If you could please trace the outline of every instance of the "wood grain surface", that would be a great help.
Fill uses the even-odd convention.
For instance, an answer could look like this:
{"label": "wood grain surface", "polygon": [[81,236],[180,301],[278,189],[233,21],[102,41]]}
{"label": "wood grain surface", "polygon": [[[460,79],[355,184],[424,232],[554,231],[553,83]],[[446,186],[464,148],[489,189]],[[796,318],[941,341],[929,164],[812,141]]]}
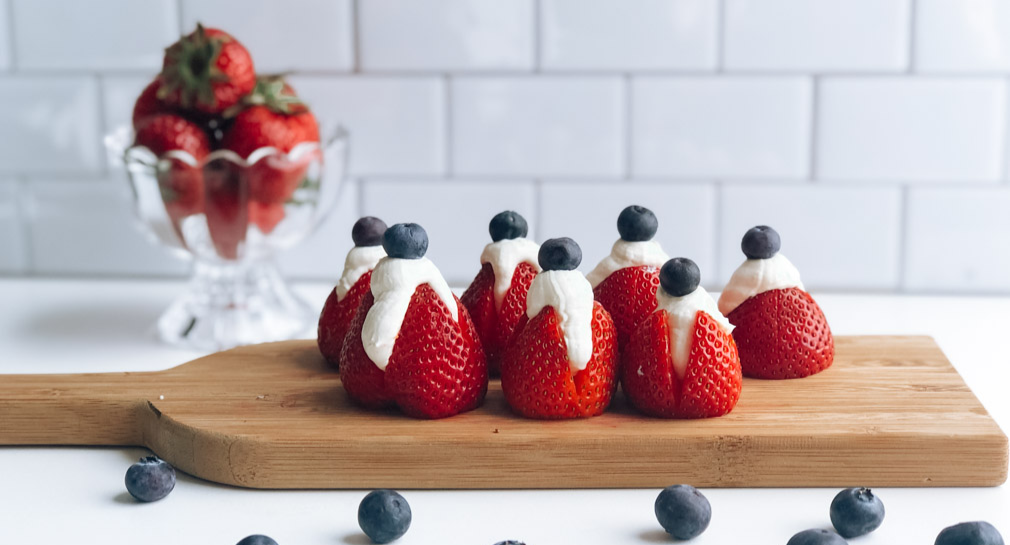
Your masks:
{"label": "wood grain surface", "polygon": [[183,471],[211,481],[253,488],[570,488],[660,487],[679,482],[707,487],[996,486],[1007,480],[1008,441],[930,337],[838,337],[836,363],[820,375],[793,381],[746,380],[738,407],[727,417],[696,421],[675,421],[646,418],[634,412],[620,394],[608,414],[591,419],[555,422],[526,421],[509,413],[497,382],[493,382],[482,409],[440,421],[418,421],[393,412],[370,413],[350,405],[337,376],[326,369],[313,341],[292,341],[245,347],[208,356],[163,372],[65,375],[0,375],[0,445],[144,445]]}

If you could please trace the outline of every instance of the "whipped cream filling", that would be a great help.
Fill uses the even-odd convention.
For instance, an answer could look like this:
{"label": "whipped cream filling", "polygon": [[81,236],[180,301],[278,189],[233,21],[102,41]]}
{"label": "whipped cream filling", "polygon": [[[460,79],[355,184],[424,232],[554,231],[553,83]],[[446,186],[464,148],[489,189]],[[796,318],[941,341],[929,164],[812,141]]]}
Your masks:
{"label": "whipped cream filling", "polygon": [[715,301],[704,288],[700,287],[685,296],[675,297],[667,294],[663,289],[659,289],[657,295],[658,309],[665,311],[669,328],[671,353],[673,358],[672,365],[676,375],[680,381],[684,378],[689,361],[691,344],[694,337],[694,331],[698,311],[703,311],[713,318],[728,334],[734,328],[727,319],[718,309]]}
{"label": "whipped cream filling", "polygon": [[593,348],[593,338],[592,327],[594,296],[591,285],[578,270],[564,271],[555,270],[540,273],[534,278],[527,296],[527,316],[531,319],[538,315],[545,306],[553,307],[560,318],[560,326],[566,345],[570,368],[573,375],[586,368],[592,356]]}
{"label": "whipped cream filling", "polygon": [[749,298],[764,292],[776,289],[795,288],[804,289],[798,270],[785,256],[780,253],[768,259],[748,259],[735,271],[730,280],[720,295],[719,304],[719,309],[724,315],[728,315],[741,304]]}
{"label": "whipped cream filling", "polygon": [[448,308],[454,320],[459,321],[458,309],[453,293],[435,265],[428,258],[406,259],[386,257],[380,260],[373,270],[370,286],[375,302],[366,315],[361,335],[364,348],[366,353],[379,369],[384,371],[389,361],[412,297],[417,287],[423,284],[428,284]]}
{"label": "whipped cream filling", "polygon": [[614,244],[610,255],[603,259],[586,277],[594,288],[615,272],[621,269],[639,266],[651,266],[659,268],[670,258],[663,250],[658,242],[654,240],[644,241],[626,241],[619,238]]}
{"label": "whipped cream filling", "polygon": [[525,262],[531,264],[537,272],[541,271],[538,261],[538,256],[540,245],[533,241],[525,238],[517,238],[515,239],[504,239],[486,245],[480,257],[481,264],[490,263],[494,272],[494,297],[496,309],[500,310],[503,301],[511,285],[515,270],[518,265]]}
{"label": "whipped cream filling", "polygon": [[343,272],[335,287],[338,302],[342,300],[362,276],[370,270],[374,269],[379,260],[387,255],[381,245],[375,246],[353,247],[346,256]]}

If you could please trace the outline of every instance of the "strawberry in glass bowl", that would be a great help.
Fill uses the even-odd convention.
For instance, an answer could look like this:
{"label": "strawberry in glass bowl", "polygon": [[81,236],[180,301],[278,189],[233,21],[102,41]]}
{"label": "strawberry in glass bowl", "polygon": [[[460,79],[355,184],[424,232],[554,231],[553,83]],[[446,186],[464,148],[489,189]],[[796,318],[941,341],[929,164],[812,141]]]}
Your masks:
{"label": "strawberry in glass bowl", "polygon": [[158,332],[165,341],[207,351],[247,344],[292,338],[310,331],[317,317],[311,307],[292,293],[272,261],[278,251],[291,247],[309,235],[335,205],[345,174],[348,135],[338,126],[323,126],[287,83],[277,76],[256,76],[249,53],[235,38],[222,31],[200,26],[167,49],[162,72],[145,88],[134,105],[132,127],[121,127],[104,139],[112,162],[124,165],[132,188],[135,213],[154,240],[194,263],[189,288],[159,319]]}

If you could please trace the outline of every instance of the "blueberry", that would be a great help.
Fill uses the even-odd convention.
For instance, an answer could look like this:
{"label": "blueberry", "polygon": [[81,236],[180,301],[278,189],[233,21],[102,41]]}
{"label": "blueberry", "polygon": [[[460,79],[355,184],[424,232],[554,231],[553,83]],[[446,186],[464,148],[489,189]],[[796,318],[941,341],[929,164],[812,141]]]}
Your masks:
{"label": "blueberry", "polygon": [[831,503],[829,512],[831,521],[837,532],[845,538],[853,538],[867,534],[877,529],[882,523],[885,513],[884,506],[880,499],[867,488],[849,488],[838,493]]}
{"label": "blueberry", "polygon": [[396,258],[417,259],[424,257],[428,247],[428,239],[426,231],[420,225],[413,223],[394,224],[386,230],[383,237],[383,247],[388,256]]}
{"label": "blueberry", "polygon": [[128,492],[137,500],[143,502],[151,502],[163,499],[173,490],[176,482],[176,474],[174,468],[169,464],[156,456],[148,456],[131,466],[126,473],[125,482]]}
{"label": "blueberry", "polygon": [[766,226],[756,226],[747,231],[744,236],[741,243],[741,249],[748,259],[767,259],[772,257],[777,254],[781,247],[781,240],[779,235],[773,228]]}
{"label": "blueberry", "polygon": [[409,505],[405,499],[397,492],[383,489],[370,492],[360,503],[358,511],[358,523],[362,530],[373,542],[381,544],[388,543],[397,539],[404,535],[410,527],[412,515]]}
{"label": "blueberry", "polygon": [[504,541],[498,542],[494,545],[526,545],[523,542],[515,540],[508,540]]}
{"label": "blueberry", "polygon": [[826,529],[809,529],[795,534],[787,543],[787,545],[847,545],[847,542],[839,535]]}
{"label": "blueberry", "polygon": [[687,258],[674,258],[667,261],[662,267],[660,271],[660,282],[664,291],[671,296],[680,297],[687,295],[695,291],[698,287],[700,283],[700,271],[697,265],[691,260]]}
{"label": "blueberry", "polygon": [[673,485],[661,491],[655,502],[655,513],[658,520],[664,530],[675,538],[681,540],[693,539],[705,531],[711,521],[711,505],[702,493],[692,486],[688,485]]}
{"label": "blueberry", "polygon": [[381,219],[370,216],[366,216],[357,220],[352,228],[352,239],[355,246],[361,247],[378,246],[382,244],[383,240],[383,236],[388,226]]}
{"label": "blueberry", "polygon": [[620,214],[617,221],[617,225],[621,238],[626,241],[647,241],[652,239],[656,233],[658,228],[658,221],[654,213],[650,210],[644,207],[636,205],[632,205],[625,208]]}
{"label": "blueberry", "polygon": [[570,238],[566,237],[550,239],[542,244],[538,254],[538,261],[543,271],[562,270],[574,270],[580,265],[582,258],[582,251],[578,244]]}
{"label": "blueberry", "polygon": [[1004,541],[997,529],[987,522],[981,521],[959,523],[946,528],[940,532],[935,541],[935,545],[1004,545]]}
{"label": "blueberry", "polygon": [[248,536],[237,543],[236,545],[278,545],[276,541],[268,536],[262,535],[257,534]]}
{"label": "blueberry", "polygon": [[489,224],[489,231],[493,242],[495,242],[505,239],[514,239],[524,237],[528,234],[528,224],[524,217],[518,213],[513,211],[503,211],[494,216]]}

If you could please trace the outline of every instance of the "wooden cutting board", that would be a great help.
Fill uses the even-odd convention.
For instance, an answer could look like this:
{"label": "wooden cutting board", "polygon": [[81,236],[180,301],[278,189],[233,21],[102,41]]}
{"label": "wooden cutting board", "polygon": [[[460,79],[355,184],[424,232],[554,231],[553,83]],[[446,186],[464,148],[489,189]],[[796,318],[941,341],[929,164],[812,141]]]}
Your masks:
{"label": "wooden cutting board", "polygon": [[930,337],[838,337],[835,365],[817,376],[791,381],[746,380],[738,407],[727,417],[696,421],[668,421],[639,416],[620,395],[604,416],[576,421],[544,422],[520,419],[509,412],[497,382],[492,382],[487,399],[480,410],[439,421],[418,421],[393,412],[372,413],[351,406],[337,376],[326,369],[313,341],[289,341],[241,348],[208,356],[163,372],[66,375],[0,375],[0,445],[144,445],[186,473],[221,483],[258,488],[558,488],[659,487],[682,482],[704,487],[995,486],[1007,480],[1008,441]]}

